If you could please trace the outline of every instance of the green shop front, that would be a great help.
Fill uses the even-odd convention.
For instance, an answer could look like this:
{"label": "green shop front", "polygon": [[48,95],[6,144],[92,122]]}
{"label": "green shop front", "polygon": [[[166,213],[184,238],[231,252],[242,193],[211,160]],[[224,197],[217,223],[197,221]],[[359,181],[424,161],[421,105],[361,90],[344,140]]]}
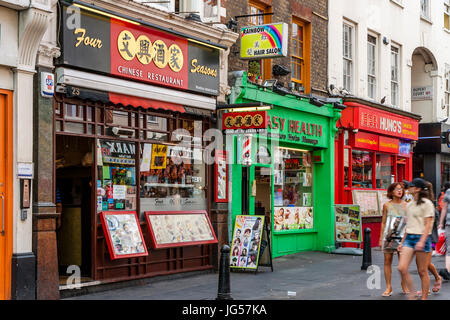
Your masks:
{"label": "green shop front", "polygon": [[271,254],[273,258],[303,251],[320,251],[329,252],[335,248],[334,213],[334,155],[336,124],[341,114],[340,105],[293,94],[279,94],[271,88],[256,85],[247,81],[245,74],[239,77],[232,88],[229,103],[219,115],[221,117],[228,160],[229,222],[230,240],[237,215],[264,215],[270,229]]}

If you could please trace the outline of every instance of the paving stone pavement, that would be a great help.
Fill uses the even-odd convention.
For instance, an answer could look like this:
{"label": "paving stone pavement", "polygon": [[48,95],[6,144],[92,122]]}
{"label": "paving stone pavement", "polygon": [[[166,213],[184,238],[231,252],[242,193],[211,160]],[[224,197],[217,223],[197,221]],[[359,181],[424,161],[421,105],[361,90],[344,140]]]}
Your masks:
{"label": "paving stone pavement", "polygon": [[[375,287],[378,281],[374,280],[374,273],[369,273],[365,270],[361,270],[362,256],[340,255],[317,252],[305,252],[278,258],[273,260],[274,272],[266,267],[261,267],[258,273],[250,272],[231,272],[230,278],[231,296],[236,300],[402,300],[406,300],[406,296],[401,293],[400,276],[397,270],[398,259],[394,256],[392,277],[393,289],[393,296],[386,298],[380,296],[385,289],[383,258],[383,253],[376,247],[372,252],[372,263],[380,272],[379,288],[369,289],[368,283]],[[213,300],[217,297],[218,283],[218,273],[209,272],[205,273],[185,274],[174,279],[161,279],[155,278],[145,284],[70,297],[63,300]],[[441,290],[438,294],[431,293],[429,300],[450,300],[450,282],[443,282]],[[416,288],[420,289],[420,281],[414,259],[409,269],[415,282]],[[445,257],[433,257],[433,262],[439,270],[445,266]],[[430,273],[432,287],[434,279]],[[98,286],[95,291],[102,290]]]}

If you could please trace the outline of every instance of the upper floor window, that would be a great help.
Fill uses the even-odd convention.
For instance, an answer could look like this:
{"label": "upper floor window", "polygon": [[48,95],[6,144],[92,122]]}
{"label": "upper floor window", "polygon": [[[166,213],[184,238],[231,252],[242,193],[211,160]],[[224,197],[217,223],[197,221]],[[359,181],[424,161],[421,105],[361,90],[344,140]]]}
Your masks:
{"label": "upper floor window", "polygon": [[444,3],[444,27],[446,30],[450,30],[450,0],[445,0]]}
{"label": "upper floor window", "polygon": [[291,69],[291,76],[293,81],[300,83],[304,83],[304,79],[305,57],[305,24],[300,21],[296,21],[292,23],[292,46]]}
{"label": "upper floor window", "polygon": [[354,27],[344,22],[343,27],[343,88],[350,92],[353,90],[353,59]]}
{"label": "upper floor window", "polygon": [[370,35],[368,35],[367,44],[367,57],[368,89],[368,97],[371,99],[376,99],[377,91],[377,37]]}
{"label": "upper floor window", "polygon": [[[255,81],[262,80],[271,79],[271,68],[270,59],[256,59],[254,60],[249,60],[248,67],[248,74],[250,79],[254,79]],[[271,15],[263,15],[270,12],[270,7],[255,1],[249,1],[249,15],[251,15],[249,18],[249,25],[258,25],[267,24],[271,22]]]}
{"label": "upper floor window", "polygon": [[446,64],[445,67],[445,106],[447,114],[447,117],[450,117],[450,65]]}
{"label": "upper floor window", "polygon": [[139,0],[131,0],[137,3],[139,3],[152,7],[162,10],[167,11],[173,12],[179,10],[176,10],[176,2],[180,2],[179,1],[173,0],[159,0],[155,1]]}
{"label": "upper floor window", "polygon": [[400,71],[399,67],[400,57],[400,51],[399,47],[393,46],[391,46],[391,104],[396,107],[399,107],[400,102]]}
{"label": "upper floor window", "polygon": [[420,10],[421,16],[421,17],[425,18],[430,19],[430,0],[421,0],[420,2],[420,6],[421,12]]}

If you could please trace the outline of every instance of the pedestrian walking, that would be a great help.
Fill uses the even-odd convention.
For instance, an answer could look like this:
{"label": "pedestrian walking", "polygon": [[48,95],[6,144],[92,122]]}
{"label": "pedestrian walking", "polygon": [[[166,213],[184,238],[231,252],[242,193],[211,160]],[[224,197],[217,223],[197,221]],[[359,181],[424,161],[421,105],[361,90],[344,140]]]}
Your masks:
{"label": "pedestrian walking", "polygon": [[402,278],[403,283],[407,286],[409,299],[416,299],[414,284],[408,270],[412,260],[415,255],[416,259],[417,269],[421,280],[422,294],[422,300],[427,300],[430,286],[430,279],[428,274],[428,270],[430,262],[431,242],[431,238],[432,226],[435,214],[432,200],[432,196],[429,189],[429,184],[424,180],[420,178],[415,178],[410,182],[408,190],[412,195],[414,199],[406,207],[406,231],[398,248],[401,253],[398,268]]}
{"label": "pedestrian walking", "polygon": [[[399,254],[397,250],[397,246],[392,245],[393,240],[391,238],[392,233],[389,229],[392,219],[401,218],[405,217],[407,203],[403,199],[405,194],[405,190],[401,183],[392,183],[387,190],[387,197],[391,200],[384,204],[382,211],[383,212],[382,219],[380,239],[379,246],[382,248],[384,256],[384,272],[386,284],[386,289],[381,296],[386,297],[391,296],[393,291],[391,282],[392,268],[392,263],[394,254]],[[401,284],[404,293],[407,294],[407,288],[403,281]]]}
{"label": "pedestrian walking", "polygon": [[440,270],[440,275],[446,280],[450,280],[450,205],[449,207],[450,199],[450,182],[448,186],[447,184],[448,182],[444,185],[448,187],[445,192],[443,200],[442,207],[438,229],[440,230],[445,228],[445,245],[446,249],[445,266],[446,268]]}
{"label": "pedestrian walking", "polygon": [[[435,293],[439,292],[442,284],[442,279],[437,270],[435,266],[432,262],[433,251],[439,239],[438,238],[439,211],[434,207],[434,212],[435,214],[432,228],[431,239],[432,248],[429,253],[429,260],[428,271],[431,272],[435,279],[435,281],[432,290]],[[434,193],[432,184],[430,182],[426,182],[430,195],[430,200],[433,201],[434,199]],[[423,291],[417,291],[417,296],[421,296]]]}

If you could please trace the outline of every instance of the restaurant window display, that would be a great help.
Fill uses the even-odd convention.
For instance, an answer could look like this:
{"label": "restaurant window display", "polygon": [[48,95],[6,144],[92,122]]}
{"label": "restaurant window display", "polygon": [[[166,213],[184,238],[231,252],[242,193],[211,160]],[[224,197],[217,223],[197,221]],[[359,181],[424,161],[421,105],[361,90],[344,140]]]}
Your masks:
{"label": "restaurant window display", "polygon": [[395,178],[394,168],[392,164],[394,159],[391,155],[383,154],[376,154],[376,189],[387,189],[390,184],[394,182]]}
{"label": "restaurant window display", "polygon": [[135,143],[119,141],[98,140],[98,145],[101,155],[98,159],[97,203],[97,212],[106,211],[136,211],[136,179],[135,156]]}
{"label": "restaurant window display", "polygon": [[144,219],[144,212],[149,211],[158,211],[179,210],[186,211],[207,209],[206,182],[206,171],[205,164],[202,163],[202,149],[198,148],[191,149],[174,146],[158,144],[149,144],[145,143],[143,146],[143,154],[140,166],[140,205],[141,219]]}
{"label": "restaurant window display", "polygon": [[275,193],[274,210],[274,230],[279,231],[290,230],[313,229],[313,201],[312,197],[313,183],[313,178],[311,158],[311,152],[281,148],[277,149],[276,156],[278,160],[275,162],[274,171],[274,189]]}
{"label": "restaurant window display", "polygon": [[372,188],[373,159],[373,152],[368,152],[356,150],[352,150],[352,186],[359,188]]}

